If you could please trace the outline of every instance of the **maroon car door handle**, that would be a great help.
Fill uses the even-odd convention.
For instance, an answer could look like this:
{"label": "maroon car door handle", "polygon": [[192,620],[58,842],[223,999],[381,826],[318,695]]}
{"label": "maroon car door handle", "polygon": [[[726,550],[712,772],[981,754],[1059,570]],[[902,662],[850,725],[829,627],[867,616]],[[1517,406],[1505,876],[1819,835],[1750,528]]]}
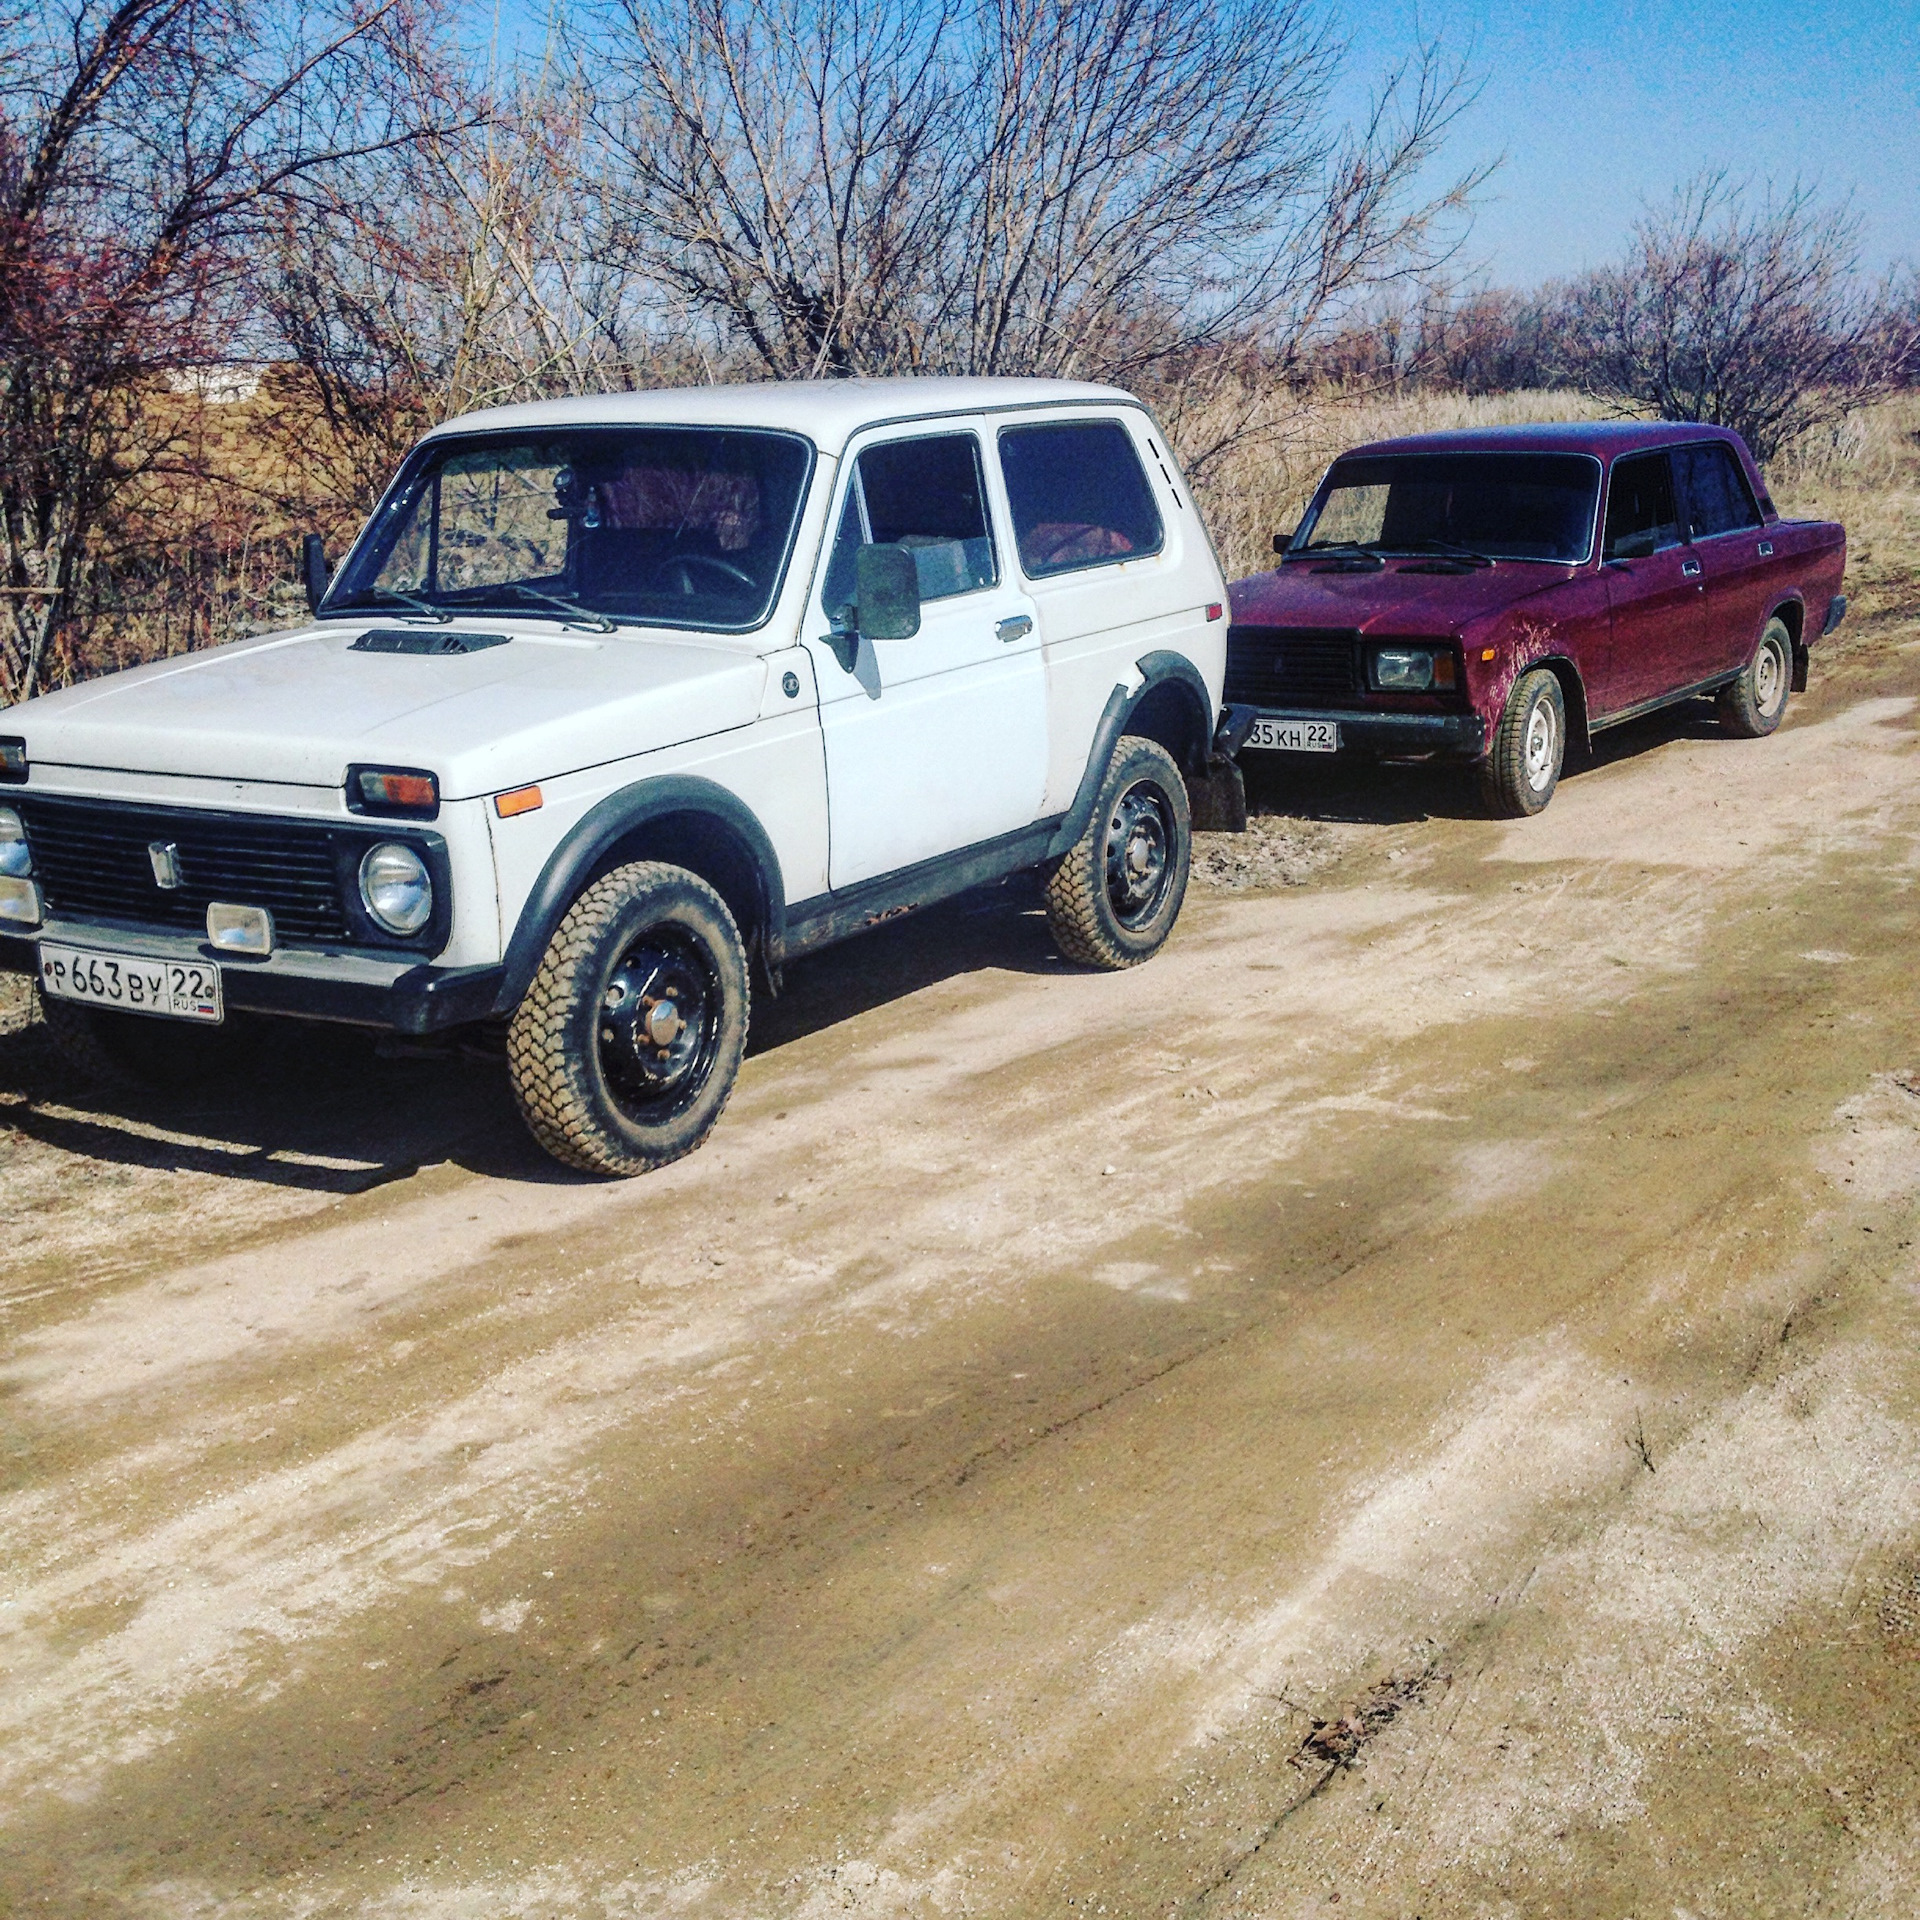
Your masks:
{"label": "maroon car door handle", "polygon": [[1760,540],[1758,544],[1758,555],[1763,558],[1770,557],[1774,554],[1774,543],[1770,540]]}
{"label": "maroon car door handle", "polygon": [[1700,561],[1692,559],[1686,559],[1681,562],[1681,573],[1688,578],[1700,576],[1702,570]]}

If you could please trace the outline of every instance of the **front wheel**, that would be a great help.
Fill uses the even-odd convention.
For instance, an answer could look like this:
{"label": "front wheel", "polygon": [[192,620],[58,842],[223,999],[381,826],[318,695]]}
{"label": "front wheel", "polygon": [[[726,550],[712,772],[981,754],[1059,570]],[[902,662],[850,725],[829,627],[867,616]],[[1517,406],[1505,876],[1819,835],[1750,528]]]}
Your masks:
{"label": "front wheel", "polygon": [[664,863],[638,862],[616,869],[587,888],[563,918],[508,1029],[509,1079],[522,1117],[540,1145],[557,1160],[585,1171],[622,1177],[644,1173],[694,1151],[712,1130],[731,1092],[744,1050],[749,1016],[749,980],[744,946],[732,915],[718,893],[692,873]]}
{"label": "front wheel", "polygon": [[1556,675],[1548,669],[1535,669],[1520,676],[1512,690],[1487,757],[1480,767],[1480,784],[1484,800],[1496,817],[1533,817],[1545,809],[1555,791],[1564,760],[1566,735],[1564,698]]}
{"label": "front wheel", "polygon": [[1142,963],[1162,947],[1179,913],[1190,874],[1191,826],[1186,784],[1169,754],[1152,740],[1124,735],[1116,749],[1087,828],[1047,882],[1046,909],[1049,929],[1063,957],[1084,965],[1115,971]]}
{"label": "front wheel", "polygon": [[1717,695],[1717,716],[1722,730],[1735,737],[1754,738],[1767,736],[1779,726],[1787,705],[1792,673],[1792,639],[1785,623],[1776,617],[1768,620],[1755,653],[1740,675]]}

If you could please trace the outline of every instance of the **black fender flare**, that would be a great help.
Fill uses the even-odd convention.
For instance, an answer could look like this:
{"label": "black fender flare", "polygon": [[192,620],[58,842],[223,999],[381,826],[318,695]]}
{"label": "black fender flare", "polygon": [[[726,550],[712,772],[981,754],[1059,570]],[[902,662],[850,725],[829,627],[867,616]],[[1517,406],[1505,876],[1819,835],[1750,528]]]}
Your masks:
{"label": "black fender flare", "polygon": [[699,776],[667,774],[644,779],[607,796],[590,809],[553,849],[522,906],[502,963],[503,976],[495,1010],[504,1014],[516,1006],[530,984],[557,925],[598,868],[619,844],[650,824],[672,818],[709,821],[737,841],[752,867],[754,925],[742,929],[751,952],[757,943],[765,964],[777,968],[785,932],[786,902],[779,860],[765,829],[749,808],[728,789]]}
{"label": "black fender flare", "polygon": [[1201,773],[1216,723],[1211,696],[1199,669],[1186,656],[1163,648],[1143,655],[1134,663],[1143,680],[1136,689],[1116,685],[1105,703],[1075,797],[1048,846],[1047,859],[1059,860],[1077,843],[1087,828],[1117,742],[1128,729],[1127,723],[1154,689],[1172,685],[1191,703],[1197,747],[1182,772]]}

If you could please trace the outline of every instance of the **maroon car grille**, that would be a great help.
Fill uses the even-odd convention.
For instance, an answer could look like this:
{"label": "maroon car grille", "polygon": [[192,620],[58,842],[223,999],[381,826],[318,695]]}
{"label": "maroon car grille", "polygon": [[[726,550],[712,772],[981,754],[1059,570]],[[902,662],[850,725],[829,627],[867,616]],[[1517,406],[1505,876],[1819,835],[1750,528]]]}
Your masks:
{"label": "maroon car grille", "polygon": [[1350,707],[1358,704],[1358,633],[1353,630],[1317,630],[1238,625],[1229,627],[1224,698],[1227,703],[1267,707]]}

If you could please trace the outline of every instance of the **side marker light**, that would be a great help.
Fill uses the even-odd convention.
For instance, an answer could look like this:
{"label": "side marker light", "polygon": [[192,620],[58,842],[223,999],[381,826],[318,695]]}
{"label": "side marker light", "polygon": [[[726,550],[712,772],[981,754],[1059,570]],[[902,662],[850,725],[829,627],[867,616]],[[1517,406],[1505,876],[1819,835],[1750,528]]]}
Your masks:
{"label": "side marker light", "polygon": [[540,786],[536,784],[496,795],[495,806],[498,816],[504,819],[537,810],[543,806],[543,795]]}

